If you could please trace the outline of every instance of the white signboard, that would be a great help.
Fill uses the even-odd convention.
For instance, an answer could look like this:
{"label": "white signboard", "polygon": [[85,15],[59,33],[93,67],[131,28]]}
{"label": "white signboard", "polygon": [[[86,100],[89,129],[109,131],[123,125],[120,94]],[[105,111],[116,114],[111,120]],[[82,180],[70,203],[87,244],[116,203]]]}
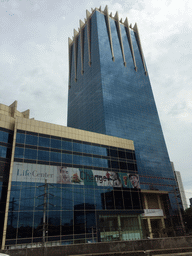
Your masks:
{"label": "white signboard", "polygon": [[160,217],[165,216],[163,214],[163,210],[161,209],[144,209],[144,213],[141,215],[144,217]]}

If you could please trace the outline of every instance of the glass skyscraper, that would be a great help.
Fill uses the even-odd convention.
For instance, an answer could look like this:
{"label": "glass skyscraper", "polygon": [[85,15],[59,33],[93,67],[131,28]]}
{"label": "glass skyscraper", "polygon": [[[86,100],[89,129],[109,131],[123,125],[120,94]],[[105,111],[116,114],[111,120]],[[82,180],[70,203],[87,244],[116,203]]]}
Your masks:
{"label": "glass skyscraper", "polygon": [[69,39],[69,87],[68,110],[68,126],[84,130],[130,139],[134,141],[137,164],[142,189],[169,191],[169,196],[171,203],[170,213],[174,215],[178,213],[178,209],[180,200],[176,198],[175,193],[176,184],[165,142],[146,66],[142,49],[137,24],[132,28],[127,19],[123,22],[119,18],[117,12],[115,16],[109,15],[107,5],[105,10],[98,9],[92,10],[92,14],[87,11],[87,16],[85,24],[81,21],[79,32],[75,30],[73,40]]}

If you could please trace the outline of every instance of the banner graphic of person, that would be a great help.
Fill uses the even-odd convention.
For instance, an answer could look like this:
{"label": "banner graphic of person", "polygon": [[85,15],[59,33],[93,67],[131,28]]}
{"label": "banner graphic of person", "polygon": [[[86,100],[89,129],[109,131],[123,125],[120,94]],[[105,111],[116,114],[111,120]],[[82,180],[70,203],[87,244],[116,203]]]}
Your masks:
{"label": "banner graphic of person", "polygon": [[140,189],[139,175],[135,174],[129,174],[129,179],[132,185],[132,188],[135,188]]}
{"label": "banner graphic of person", "polygon": [[69,184],[84,185],[84,184],[81,178],[80,179],[80,174],[79,169],[75,168],[67,167],[57,167],[57,183],[64,184]]}
{"label": "banner graphic of person", "polygon": [[69,171],[68,172],[67,167],[58,167],[57,170],[57,183],[64,184],[71,184],[71,181]]}

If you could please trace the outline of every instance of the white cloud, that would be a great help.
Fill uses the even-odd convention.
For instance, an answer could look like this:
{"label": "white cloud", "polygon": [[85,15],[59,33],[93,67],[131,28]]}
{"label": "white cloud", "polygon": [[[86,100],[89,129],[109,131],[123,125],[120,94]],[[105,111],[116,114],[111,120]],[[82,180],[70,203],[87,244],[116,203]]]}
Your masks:
{"label": "white cloud", "polygon": [[12,54],[8,51],[7,50],[5,47],[3,50],[3,46],[0,50],[1,50],[0,55],[1,61],[9,64],[13,64],[16,60],[16,56]]}

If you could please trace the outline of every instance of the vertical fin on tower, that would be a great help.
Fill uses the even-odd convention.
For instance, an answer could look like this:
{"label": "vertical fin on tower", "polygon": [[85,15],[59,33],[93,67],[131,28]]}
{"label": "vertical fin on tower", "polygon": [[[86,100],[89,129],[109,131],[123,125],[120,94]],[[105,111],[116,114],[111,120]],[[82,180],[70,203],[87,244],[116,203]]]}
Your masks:
{"label": "vertical fin on tower", "polygon": [[72,39],[70,38],[68,38],[68,42],[69,54],[68,59],[69,57],[69,89],[70,89],[71,75],[71,71],[72,57],[72,53],[71,49],[72,45],[71,47],[72,41]]}
{"label": "vertical fin on tower", "polygon": [[111,50],[112,58],[113,61],[115,61],[114,53],[113,49],[112,38],[110,24],[109,15],[108,11],[108,7],[107,4],[104,10],[104,13],[106,17],[106,21],[108,33],[110,46]]}
{"label": "vertical fin on tower", "polygon": [[133,47],[131,36],[130,31],[128,19],[126,18],[124,22],[126,32],[129,44],[130,47],[133,60],[135,69],[137,71],[136,61],[135,58]]}
{"label": "vertical fin on tower", "polygon": [[79,21],[80,25],[80,38],[81,52],[81,74],[85,73],[84,72],[84,29],[83,31],[84,22],[81,20]]}
{"label": "vertical fin on tower", "polygon": [[78,45],[77,38],[78,32],[74,29],[74,59],[75,73],[75,83],[77,80],[77,58],[78,50],[78,46],[77,43]]}
{"label": "vertical fin on tower", "polygon": [[123,60],[124,64],[125,67],[126,65],[126,63],[124,51],[123,41],[122,38],[120,25],[118,12],[117,11],[114,17],[114,18],[116,22],[117,31],[119,39],[121,49],[122,53]]}
{"label": "vertical fin on tower", "polygon": [[144,58],[143,52],[140,40],[139,32],[138,29],[137,24],[136,22],[133,28],[134,32],[135,32],[138,45],[141,56],[142,61],[145,72],[145,75],[147,75],[147,71]]}
{"label": "vertical fin on tower", "polygon": [[88,18],[92,15],[91,14],[87,9],[86,11],[87,25],[87,31],[88,45],[88,50],[89,62],[89,66],[91,66],[91,31],[90,18]]}

